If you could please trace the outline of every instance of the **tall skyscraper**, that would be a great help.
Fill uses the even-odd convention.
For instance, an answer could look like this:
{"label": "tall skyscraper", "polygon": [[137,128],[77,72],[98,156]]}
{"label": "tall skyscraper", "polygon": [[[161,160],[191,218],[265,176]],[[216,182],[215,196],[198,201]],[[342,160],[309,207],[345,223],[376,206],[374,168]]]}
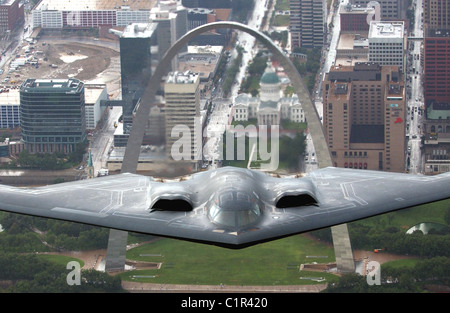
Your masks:
{"label": "tall skyscraper", "polygon": [[[200,138],[195,137],[196,132],[195,127],[201,127],[199,118],[200,116],[200,103],[199,74],[188,71],[184,73],[174,72],[170,73],[164,86],[165,97],[166,101],[165,110],[166,120],[165,124],[166,130],[166,154],[173,159],[180,160],[183,156],[187,156],[182,159],[194,160],[198,160],[198,153],[200,153],[202,148],[202,144],[201,140],[202,134],[198,134]],[[177,149],[181,146],[186,149]],[[189,148],[189,151],[184,150]],[[174,136],[171,135],[175,132]],[[179,132],[184,131],[184,133]]]}
{"label": "tall skyscraper", "polygon": [[323,125],[334,165],[338,167],[342,167],[399,172],[403,172],[405,168],[405,129],[406,105],[405,92],[402,75],[395,66],[381,66],[375,63],[358,63],[354,66],[341,66],[333,68],[326,75],[323,87],[324,103]]}
{"label": "tall skyscraper", "polygon": [[[158,6],[156,6],[151,10],[150,21],[158,24],[157,32],[158,54],[158,59],[161,59],[169,48],[182,36],[188,31],[188,22],[187,18],[188,12],[186,8],[178,4],[177,1],[161,0]],[[171,70],[176,71],[177,69],[177,58],[174,58],[172,62],[172,66]],[[183,52],[187,51],[187,46],[186,49],[179,52]]]}
{"label": "tall skyscraper", "polygon": [[69,153],[73,151],[77,143],[83,142],[86,138],[85,109],[85,104],[84,83],[76,79],[28,79],[20,86],[20,114],[22,133],[22,139],[26,145],[26,149],[31,153],[49,153],[60,152]]}
{"label": "tall skyscraper", "polygon": [[145,90],[151,75],[151,44],[156,31],[157,25],[153,23],[135,23],[127,26],[123,32],[114,32],[120,36],[120,51],[121,73],[123,120],[123,133],[128,134],[131,128],[132,122],[132,115],[136,105]]}
{"label": "tall skyscraper", "polygon": [[299,47],[311,48],[322,47],[326,39],[327,31],[327,4],[325,0],[290,0],[290,29],[292,45],[292,49]]}

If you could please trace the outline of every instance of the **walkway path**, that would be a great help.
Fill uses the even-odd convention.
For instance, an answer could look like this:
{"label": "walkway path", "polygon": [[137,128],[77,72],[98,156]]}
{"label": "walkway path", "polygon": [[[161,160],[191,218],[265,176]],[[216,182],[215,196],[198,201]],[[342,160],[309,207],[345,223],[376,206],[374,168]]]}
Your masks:
{"label": "walkway path", "polygon": [[318,293],[326,288],[326,284],[310,285],[289,285],[281,286],[283,285],[275,286],[239,286],[217,285],[190,285],[168,284],[138,283],[126,281],[122,281],[122,287],[130,292],[190,292],[199,293],[203,292],[212,293],[268,293],[274,293],[278,292],[287,293]]}

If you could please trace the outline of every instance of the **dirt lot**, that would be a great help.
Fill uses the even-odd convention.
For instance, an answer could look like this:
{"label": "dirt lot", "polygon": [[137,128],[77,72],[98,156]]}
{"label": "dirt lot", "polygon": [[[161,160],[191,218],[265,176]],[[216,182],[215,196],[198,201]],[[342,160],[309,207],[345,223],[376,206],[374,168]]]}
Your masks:
{"label": "dirt lot", "polygon": [[[7,85],[11,87],[18,86],[27,78],[64,78],[73,77],[81,80],[86,83],[92,82],[101,83],[106,83],[117,82],[120,78],[120,67],[119,52],[106,47],[75,42],[47,42],[42,38],[40,41],[32,45],[24,43],[18,51],[4,67],[4,72],[0,77],[2,85]],[[27,59],[27,64],[18,67],[14,72],[9,73],[10,63],[22,59]],[[115,69],[114,75],[98,80],[98,75],[112,68]],[[9,82],[3,81],[9,76]],[[38,61],[38,68],[33,64]]]}

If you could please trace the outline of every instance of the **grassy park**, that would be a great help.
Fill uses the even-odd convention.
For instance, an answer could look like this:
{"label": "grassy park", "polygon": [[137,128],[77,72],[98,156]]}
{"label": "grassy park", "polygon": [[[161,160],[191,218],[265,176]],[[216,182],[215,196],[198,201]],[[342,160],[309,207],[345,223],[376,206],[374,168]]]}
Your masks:
{"label": "grassy park", "polygon": [[[169,239],[161,239],[129,250],[127,254],[128,259],[152,262],[163,262],[160,270],[143,270],[126,272],[121,274],[121,279],[130,281],[175,284],[240,285],[289,285],[312,284],[312,280],[301,280],[300,277],[324,277],[328,283],[337,279],[332,273],[298,271],[300,264],[316,262],[321,263],[334,262],[334,249],[329,245],[319,243],[307,235],[294,236],[262,244],[240,250],[233,250],[212,246]],[[318,256],[318,258],[312,258],[307,256]]]}
{"label": "grassy park", "polygon": [[[230,250],[223,248],[171,239],[160,239],[129,250],[127,254],[127,259],[141,261],[163,263],[160,269],[132,271],[121,273],[121,279],[130,281],[172,284],[249,285],[288,285],[313,284],[312,280],[303,280],[299,277],[324,277],[328,283],[337,280],[337,276],[328,273],[299,271],[299,265],[309,263],[330,263],[335,261],[334,251],[332,245],[316,239],[307,234],[301,234],[239,250]],[[361,226],[367,234],[384,232],[385,229],[396,227],[402,234],[410,227],[423,221],[447,224],[446,217],[450,199],[378,216],[348,224],[353,237],[352,243],[357,244],[357,237],[366,237],[359,233]],[[371,251],[374,247],[370,244],[365,248]],[[415,261],[400,261],[399,266],[406,262],[417,262]]]}

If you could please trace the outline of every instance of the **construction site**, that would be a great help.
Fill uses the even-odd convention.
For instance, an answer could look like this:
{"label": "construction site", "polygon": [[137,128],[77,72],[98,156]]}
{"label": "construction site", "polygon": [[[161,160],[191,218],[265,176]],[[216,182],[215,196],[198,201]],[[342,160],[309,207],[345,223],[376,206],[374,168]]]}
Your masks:
{"label": "construction site", "polygon": [[90,41],[78,42],[76,37],[63,40],[50,37],[51,38],[36,40],[36,39],[25,41],[14,50],[11,58],[3,65],[3,72],[0,76],[0,85],[5,89],[18,89],[23,81],[29,78],[44,78],[49,79],[56,78],[76,78],[86,83],[99,83],[106,84],[111,97],[116,97],[120,91],[120,63],[118,43],[113,41],[99,42],[88,43]]}

